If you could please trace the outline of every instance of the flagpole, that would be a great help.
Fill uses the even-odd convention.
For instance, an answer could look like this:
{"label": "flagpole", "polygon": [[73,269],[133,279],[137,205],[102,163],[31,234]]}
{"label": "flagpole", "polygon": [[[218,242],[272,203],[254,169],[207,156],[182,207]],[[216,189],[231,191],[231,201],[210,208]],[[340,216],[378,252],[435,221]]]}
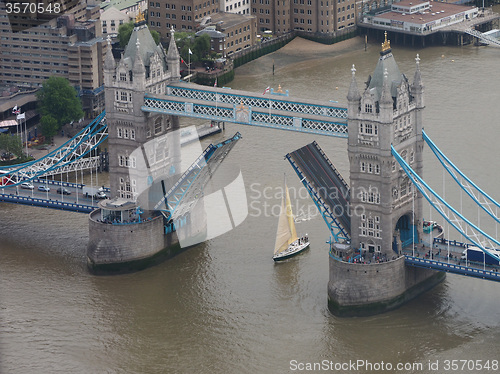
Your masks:
{"label": "flagpole", "polygon": [[190,57],[191,53],[189,52],[191,52],[189,48],[188,57],[188,82],[190,82],[190,77],[191,73],[190,70]]}

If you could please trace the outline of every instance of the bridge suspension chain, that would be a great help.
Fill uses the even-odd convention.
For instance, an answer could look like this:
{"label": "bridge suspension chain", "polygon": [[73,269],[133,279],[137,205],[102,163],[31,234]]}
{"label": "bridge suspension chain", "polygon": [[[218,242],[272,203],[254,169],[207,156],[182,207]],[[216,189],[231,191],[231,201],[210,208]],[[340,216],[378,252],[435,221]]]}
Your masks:
{"label": "bridge suspension chain", "polygon": [[492,198],[480,188],[469,178],[449,160],[449,159],[435,144],[424,131],[422,131],[424,139],[444,168],[461,188],[470,196],[473,201],[498,223],[500,223],[500,218],[498,214],[498,209],[500,208],[500,204]]}
{"label": "bridge suspension chain", "polygon": [[461,234],[488,255],[495,259],[500,261],[500,258],[487,250],[500,247],[500,242],[483,231],[471,222],[449,204],[431,188],[427,184],[408,164],[391,145],[391,153],[413,183],[431,205],[439,212],[441,216]]}
{"label": "bridge suspension chain", "polygon": [[86,166],[91,167],[95,167],[96,161],[94,158],[83,158],[87,155],[101,143],[107,136],[107,126],[105,122],[105,113],[104,111],[74,137],[61,146],[40,159],[32,161],[12,167],[4,167],[0,169],[5,175],[2,180],[0,187],[13,186],[20,185],[23,181],[30,180],[46,175],[50,175],[73,170]]}

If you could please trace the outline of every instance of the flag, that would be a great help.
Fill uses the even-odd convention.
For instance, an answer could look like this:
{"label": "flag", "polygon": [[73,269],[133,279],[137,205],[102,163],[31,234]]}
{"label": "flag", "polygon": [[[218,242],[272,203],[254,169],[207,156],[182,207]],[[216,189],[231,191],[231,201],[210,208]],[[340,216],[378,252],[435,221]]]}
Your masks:
{"label": "flag", "polygon": [[270,91],[270,86],[269,86],[264,90],[263,95],[264,95],[268,92]]}
{"label": "flag", "polygon": [[23,114],[18,114],[17,116],[17,120],[24,119],[25,119],[25,113],[21,113]]}
{"label": "flag", "polygon": [[12,110],[12,114],[18,114],[20,113],[20,109],[18,109],[17,104]]}
{"label": "flag", "polygon": [[217,87],[217,77],[216,77],[214,85],[214,87]]}
{"label": "flag", "polygon": [[193,54],[190,48],[189,49],[189,53],[190,55]]}
{"label": "flag", "polygon": [[181,57],[181,63],[184,64],[186,63],[184,61]]}

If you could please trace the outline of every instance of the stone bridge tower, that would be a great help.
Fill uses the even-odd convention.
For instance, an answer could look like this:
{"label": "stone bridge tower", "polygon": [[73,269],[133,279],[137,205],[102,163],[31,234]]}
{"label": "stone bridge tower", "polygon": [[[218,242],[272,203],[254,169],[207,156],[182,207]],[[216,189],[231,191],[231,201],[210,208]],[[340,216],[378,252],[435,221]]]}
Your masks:
{"label": "stone bridge tower", "polygon": [[355,67],[352,68],[352,80],[348,94],[348,155],[350,163],[351,203],[351,244],[353,248],[361,248],[369,252],[383,252],[390,258],[401,251],[401,243],[409,243],[414,238],[417,243],[422,234],[422,195],[413,195],[414,189],[409,179],[391,154],[391,144],[420,176],[422,173],[423,163],[422,112],[424,108],[423,94],[424,90],[421,79],[418,54],[416,60],[416,68],[413,84],[409,83],[407,77],[401,73],[393,56],[387,34],[373,76],[368,78],[364,91],[360,94],[355,79]]}
{"label": "stone bridge tower", "polygon": [[[178,118],[156,113],[145,113],[140,109],[144,104],[144,94],[164,94],[168,83],[178,81],[180,77],[180,60],[172,29],[172,35],[167,53],[161,45],[157,45],[151,35],[142,14],[136,18],[136,23],[128,43],[118,63],[113,57],[109,43],[104,66],[105,100],[110,160],[109,164],[110,168],[109,176],[110,180],[111,198],[118,197],[136,201],[139,193],[138,188],[138,181],[129,170],[138,169],[140,162],[133,153],[146,143],[159,138],[170,132],[179,128]],[[159,159],[168,157],[167,150]]]}

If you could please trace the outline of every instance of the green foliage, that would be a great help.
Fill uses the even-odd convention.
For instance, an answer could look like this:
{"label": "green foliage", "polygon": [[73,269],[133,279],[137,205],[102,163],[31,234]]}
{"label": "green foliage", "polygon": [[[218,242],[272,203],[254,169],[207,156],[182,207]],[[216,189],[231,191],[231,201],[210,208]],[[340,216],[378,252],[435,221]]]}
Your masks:
{"label": "green foliage", "polygon": [[[194,33],[182,32],[176,32],[175,37],[176,43],[180,51],[180,54],[183,60],[186,62],[190,61],[192,63],[201,61],[209,56],[211,52],[210,45],[210,36],[206,34],[196,37]],[[192,54],[189,56],[189,49],[191,49]]]}
{"label": "green foliage", "polygon": [[[120,25],[118,31],[118,38],[120,45],[121,48],[125,48],[128,43],[130,39],[130,37],[134,28],[134,21],[130,21],[130,22]],[[158,45],[160,41],[160,35],[157,31],[153,30],[149,30],[156,44]]]}
{"label": "green foliage", "polygon": [[134,27],[134,23],[135,22],[131,21],[130,22],[120,25],[118,31],[118,37],[120,45],[121,48],[125,48],[126,44],[127,45]]}
{"label": "green foliage", "polygon": [[160,34],[155,30],[150,30],[150,32],[157,46],[160,42]]}
{"label": "green foliage", "polygon": [[44,115],[41,119],[40,124],[41,122],[41,129],[42,135],[49,139],[50,139],[55,135],[57,134],[59,128],[57,122],[57,120],[49,114],[50,115]]}
{"label": "green foliage", "polygon": [[63,124],[81,119],[84,115],[81,103],[77,95],[75,88],[71,87],[68,80],[62,77],[52,76],[43,83],[42,89],[37,92],[37,96],[39,103],[40,112],[42,117],[50,115],[56,120],[58,130],[62,127]]}
{"label": "green foliage", "polygon": [[13,154],[18,157],[21,157],[23,154],[23,150],[22,143],[20,137],[8,134],[0,134],[0,151],[5,152],[9,152]]}

